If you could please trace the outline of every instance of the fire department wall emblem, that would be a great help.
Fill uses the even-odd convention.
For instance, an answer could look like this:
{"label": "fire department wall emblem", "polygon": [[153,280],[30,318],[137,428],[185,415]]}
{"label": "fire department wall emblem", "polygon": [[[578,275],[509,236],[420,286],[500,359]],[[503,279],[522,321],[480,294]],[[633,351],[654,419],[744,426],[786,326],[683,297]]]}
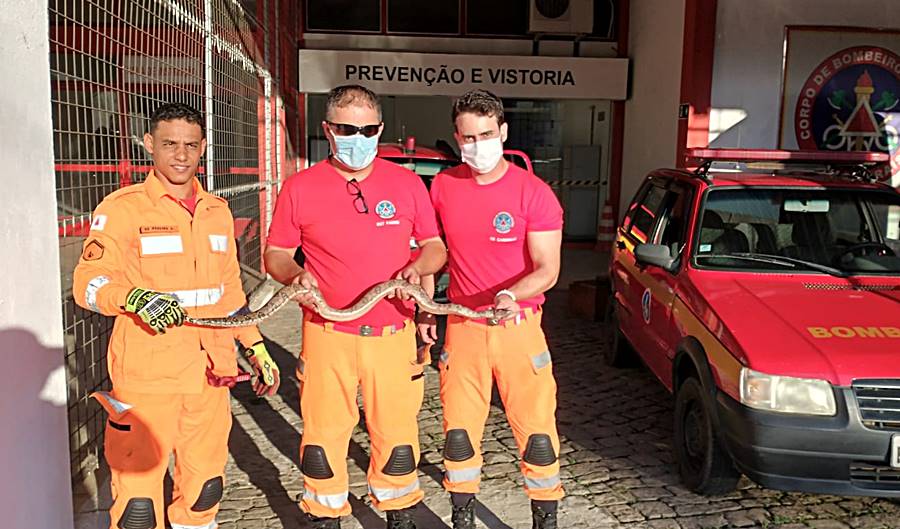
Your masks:
{"label": "fire department wall emblem", "polygon": [[884,48],[873,46],[860,46],[845,49],[836,53],[818,65],[803,85],[797,102],[794,119],[795,132],[799,148],[840,151],[879,151],[891,154],[891,172],[881,169],[878,179],[886,180],[900,171],[900,75],[900,56]]}

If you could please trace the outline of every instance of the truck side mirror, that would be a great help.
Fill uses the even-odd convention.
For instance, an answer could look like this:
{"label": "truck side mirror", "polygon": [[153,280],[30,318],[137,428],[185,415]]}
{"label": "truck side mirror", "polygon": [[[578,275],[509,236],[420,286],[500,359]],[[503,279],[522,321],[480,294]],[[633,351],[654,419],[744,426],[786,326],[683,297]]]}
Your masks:
{"label": "truck side mirror", "polygon": [[674,265],[675,259],[671,254],[669,247],[664,245],[656,244],[650,244],[644,243],[636,246],[634,250],[635,259],[638,264],[646,266],[657,266],[667,271],[671,271]]}

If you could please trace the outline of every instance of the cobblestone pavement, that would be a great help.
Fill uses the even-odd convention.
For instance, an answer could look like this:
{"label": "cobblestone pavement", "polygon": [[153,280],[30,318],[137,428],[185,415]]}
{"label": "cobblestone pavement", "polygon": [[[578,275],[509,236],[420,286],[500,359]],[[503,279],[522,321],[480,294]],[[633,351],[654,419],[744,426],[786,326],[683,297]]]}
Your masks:
{"label": "cobblestone pavement", "polygon": [[[672,399],[646,369],[618,370],[601,365],[599,358],[603,328],[598,324],[568,316],[565,289],[550,293],[545,310],[544,327],[550,343],[558,386],[558,421],[562,442],[562,475],[568,495],[561,504],[560,528],[607,528],[695,529],[704,528],[900,528],[900,505],[884,500],[780,492],[760,488],[744,478],[735,493],[713,499],[694,495],[679,485],[671,450]],[[234,422],[231,434],[226,492],[219,518],[221,529],[302,528],[306,525],[295,500],[302,494],[302,477],[297,467],[301,424],[293,366],[300,347],[298,308],[285,308],[260,326],[285,377],[278,396],[257,400],[246,385],[233,391]],[[477,515],[481,527],[492,529],[521,529],[530,527],[530,512],[517,465],[518,454],[498,399],[494,399],[485,434],[484,480]],[[427,496],[419,512],[419,529],[441,529],[449,527],[450,502],[440,486],[442,437],[436,361],[426,372],[426,394],[420,418],[422,458],[418,472]],[[343,529],[384,528],[382,514],[372,508],[366,495],[367,435],[362,425],[352,436],[349,464],[353,515],[342,522]],[[97,490],[77,495],[76,529],[108,529],[109,484],[102,470],[97,473]],[[579,277],[590,277],[604,266],[605,257],[589,251],[570,251],[564,255],[562,286]]]}
{"label": "cobblestone pavement", "polygon": [[[770,491],[743,479],[737,492],[712,499],[694,495],[679,485],[671,451],[671,398],[645,369],[619,370],[605,367],[598,362],[602,326],[566,315],[564,291],[551,293],[546,309],[545,327],[550,343],[559,390],[558,422],[562,439],[562,474],[568,495],[561,504],[561,528],[644,527],[657,529],[743,527],[819,528],[853,528],[900,527],[900,507],[889,501]],[[298,309],[284,310],[261,326],[273,356],[286,374],[279,396],[257,401],[245,387],[233,394],[235,421],[231,436],[226,493],[219,519],[222,529],[301,528],[305,526],[296,501],[302,490],[302,477],[297,468],[300,422],[293,367],[299,347]],[[518,471],[516,446],[497,399],[486,428],[484,479],[477,516],[484,528],[513,529],[530,527],[530,512]],[[450,509],[447,495],[440,489],[442,433],[437,370],[427,370],[425,402],[420,416],[422,456],[419,472],[427,497],[418,515],[421,529],[448,528]],[[343,521],[343,528],[383,528],[382,514],[372,508],[366,496],[367,436],[362,426],[352,436],[349,462],[353,516]]]}

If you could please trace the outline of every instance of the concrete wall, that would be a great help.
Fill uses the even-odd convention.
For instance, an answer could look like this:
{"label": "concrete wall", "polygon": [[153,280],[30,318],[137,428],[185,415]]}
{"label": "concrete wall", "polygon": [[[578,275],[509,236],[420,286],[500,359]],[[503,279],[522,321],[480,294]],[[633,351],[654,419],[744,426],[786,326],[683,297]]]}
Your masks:
{"label": "concrete wall", "polygon": [[0,123],[16,125],[0,127],[0,157],[3,161],[4,192],[0,196],[0,241],[7,263],[0,277],[0,346],[5,373],[0,388],[0,467],[4,479],[0,480],[0,510],[3,529],[72,528],[72,510],[60,292],[55,190],[53,166],[46,3],[29,0],[5,0],[0,18],[0,50],[4,50],[0,68]]}
{"label": "concrete wall", "polygon": [[746,118],[722,133],[712,144],[716,147],[776,148],[781,95],[784,32],[787,25],[824,25],[853,26],[874,28],[900,25],[900,3],[896,0],[856,0],[852,3],[841,0],[718,0],[718,5],[712,93],[712,105],[714,109],[741,109],[747,113]]}
{"label": "concrete wall", "polygon": [[639,0],[631,2],[629,37],[629,55],[632,61],[631,94],[625,105],[625,127],[620,212],[624,212],[625,207],[632,198],[639,184],[651,169],[674,166],[678,123],[677,116],[680,93],[685,0]]}

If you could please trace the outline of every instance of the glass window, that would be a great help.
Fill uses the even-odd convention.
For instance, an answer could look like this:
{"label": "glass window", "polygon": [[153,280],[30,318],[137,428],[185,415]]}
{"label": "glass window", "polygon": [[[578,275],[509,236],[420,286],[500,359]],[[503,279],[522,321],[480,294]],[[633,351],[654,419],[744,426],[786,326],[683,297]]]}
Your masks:
{"label": "glass window", "polygon": [[630,224],[639,205],[652,184],[650,180],[645,180],[636,193],[634,198],[631,203],[630,203],[622,221],[621,226],[627,229],[630,228]]}
{"label": "glass window", "polygon": [[306,27],[308,31],[342,31],[377,32],[381,30],[381,0],[307,0],[306,21]]}
{"label": "glass window", "polygon": [[886,244],[892,248],[900,256],[900,205],[883,203],[873,204],[873,210],[876,224],[879,232],[884,239]]}
{"label": "glass window", "polygon": [[686,228],[689,221],[689,215],[691,207],[691,191],[679,185],[672,188],[666,200],[665,214],[661,218],[657,231],[655,242],[666,246],[670,248],[670,255],[677,256],[682,252],[686,238]]}
{"label": "glass window", "polygon": [[417,0],[387,0],[388,6],[388,32],[407,33],[435,33],[460,34],[459,20],[459,0],[451,0],[424,2]]}
{"label": "glass window", "polygon": [[900,197],[890,193],[845,189],[828,189],[822,190],[753,188],[747,189],[717,189],[709,192],[701,221],[696,252],[696,264],[710,267],[775,270],[783,272],[787,269],[823,271],[823,267],[834,269],[839,273],[900,273]]}
{"label": "glass window", "polygon": [[519,36],[528,34],[529,3],[518,0],[492,0],[488,2],[480,0],[467,0],[466,7],[466,33],[472,35],[504,35]]}
{"label": "glass window", "polygon": [[643,244],[648,241],[655,223],[663,204],[666,193],[665,189],[656,185],[652,185],[644,199],[633,214],[633,221],[629,230],[629,234]]}

